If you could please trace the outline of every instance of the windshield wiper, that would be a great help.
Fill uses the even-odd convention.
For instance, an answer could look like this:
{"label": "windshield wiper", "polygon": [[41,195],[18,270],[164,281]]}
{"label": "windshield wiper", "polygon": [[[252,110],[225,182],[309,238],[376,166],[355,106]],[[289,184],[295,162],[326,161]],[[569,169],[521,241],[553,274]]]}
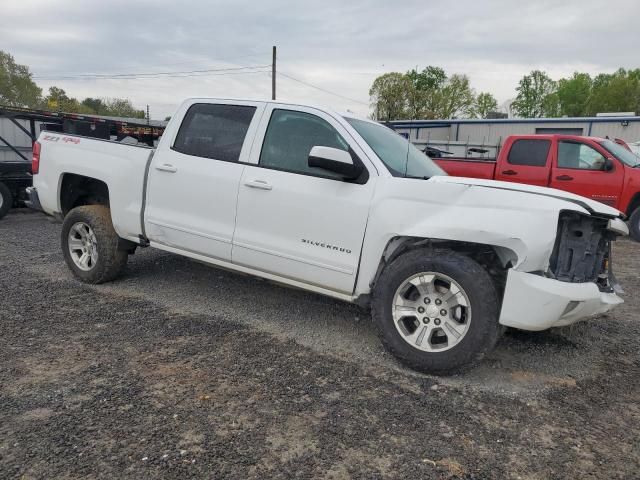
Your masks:
{"label": "windshield wiper", "polygon": [[427,176],[421,176],[405,175],[404,178],[419,179],[425,180],[429,180],[431,178]]}

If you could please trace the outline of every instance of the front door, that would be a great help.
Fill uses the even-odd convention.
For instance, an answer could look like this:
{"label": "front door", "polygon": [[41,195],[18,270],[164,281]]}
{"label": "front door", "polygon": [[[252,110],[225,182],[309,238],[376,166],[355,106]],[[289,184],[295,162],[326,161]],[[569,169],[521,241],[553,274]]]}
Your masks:
{"label": "front door", "polygon": [[157,245],[227,261],[231,261],[231,244],[235,223],[238,189],[244,166],[241,161],[249,157],[249,152],[262,108],[259,104],[248,102],[232,102],[227,104],[217,103],[195,103],[189,107],[173,142],[163,142],[164,146],[156,152],[149,170],[145,217],[145,228],[148,239]]}
{"label": "front door", "polygon": [[376,177],[363,176],[356,182],[346,181],[338,174],[308,166],[308,157],[312,146],[324,146],[353,151],[352,157],[364,158],[364,154],[354,142],[346,140],[350,136],[338,121],[326,114],[307,108],[270,107],[265,113],[261,131],[265,132],[261,150],[255,152],[254,164],[246,166],[241,179],[238,200],[238,212],[232,257],[234,263],[344,293],[351,293],[354,287],[374,184]]}
{"label": "front door", "polygon": [[573,140],[560,140],[558,143],[557,158],[551,174],[551,187],[574,193],[616,207],[618,203],[623,182],[624,170],[616,159],[612,159],[613,169],[605,171],[605,152],[601,151],[595,146]]}

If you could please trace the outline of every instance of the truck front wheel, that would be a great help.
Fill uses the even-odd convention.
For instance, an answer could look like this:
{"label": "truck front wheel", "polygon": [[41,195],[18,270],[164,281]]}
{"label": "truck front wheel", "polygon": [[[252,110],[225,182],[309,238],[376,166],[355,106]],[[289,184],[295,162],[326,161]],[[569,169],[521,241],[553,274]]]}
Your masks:
{"label": "truck front wheel", "polygon": [[109,208],[101,205],[90,205],[73,208],[65,217],[62,228],[61,241],[64,258],[68,266],[76,277],[85,283],[96,284],[103,283],[114,279],[121,273],[126,264],[128,256],[127,251],[119,248],[120,240],[113,227]]}
{"label": "truck front wheel", "polygon": [[387,349],[409,367],[426,373],[441,374],[450,374],[477,363],[495,346],[500,330],[498,322],[499,300],[493,281],[487,271],[471,258],[453,251],[418,249],[400,256],[384,269],[375,286],[372,307],[372,315],[383,343]]}
{"label": "truck front wheel", "polygon": [[640,242],[640,206],[634,210],[629,219],[629,232],[631,237],[636,241]]}

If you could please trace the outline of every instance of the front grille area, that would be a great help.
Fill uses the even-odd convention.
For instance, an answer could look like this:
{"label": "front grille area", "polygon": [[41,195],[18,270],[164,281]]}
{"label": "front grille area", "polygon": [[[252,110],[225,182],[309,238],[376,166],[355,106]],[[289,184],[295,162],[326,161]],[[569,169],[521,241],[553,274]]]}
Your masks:
{"label": "front grille area", "polygon": [[576,283],[597,282],[599,286],[606,282],[611,240],[616,236],[607,230],[608,220],[596,217],[587,216],[574,212],[561,212],[559,219],[558,231],[553,253],[550,260],[550,269],[557,280]]}

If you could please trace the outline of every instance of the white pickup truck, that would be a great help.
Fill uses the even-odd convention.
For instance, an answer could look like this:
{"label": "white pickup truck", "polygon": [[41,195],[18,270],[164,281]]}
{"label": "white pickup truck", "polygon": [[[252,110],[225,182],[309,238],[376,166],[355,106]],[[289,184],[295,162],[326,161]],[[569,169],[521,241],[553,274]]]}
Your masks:
{"label": "white pickup truck", "polygon": [[426,156],[393,131],[372,121],[309,106],[271,102],[201,98],[185,100],[169,123],[156,149],[43,131],[33,149],[34,187],[29,190],[31,205],[63,220],[61,239],[64,256],[71,271],[83,282],[99,283],[115,279],[137,247],[151,246],[212,264],[371,307],[373,320],[386,347],[407,365],[425,372],[450,373],[476,362],[494,347],[504,326],[534,331],[565,325],[608,310],[622,302],[611,268],[611,241],[629,233],[619,211],[598,202],[556,190],[511,183],[449,177]]}

